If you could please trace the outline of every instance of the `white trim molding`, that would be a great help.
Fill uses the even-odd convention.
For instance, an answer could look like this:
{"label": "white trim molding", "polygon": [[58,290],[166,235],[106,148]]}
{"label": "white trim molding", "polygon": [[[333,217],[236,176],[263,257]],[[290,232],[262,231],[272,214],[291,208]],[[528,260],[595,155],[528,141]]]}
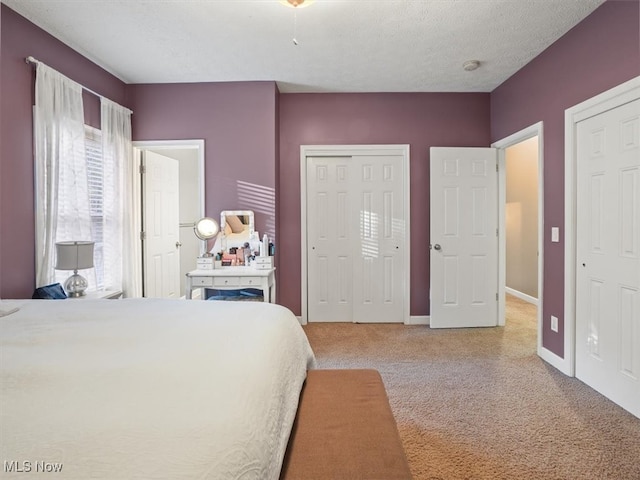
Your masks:
{"label": "white trim molding", "polygon": [[428,315],[411,315],[407,321],[406,320],[405,325],[430,325],[430,316]]}
{"label": "white trim molding", "polygon": [[640,98],[640,75],[598,95],[565,110],[565,238],[564,283],[564,359],[556,356],[559,370],[570,376],[575,376],[576,314],[575,310],[576,300],[576,190],[577,150],[576,139],[577,123],[634,100]]}
{"label": "white trim molding", "polygon": [[204,139],[187,139],[185,140],[178,140],[134,141],[132,143],[133,147],[142,150],[146,150],[150,149],[157,150],[196,149],[198,152],[198,162],[200,210],[201,216],[205,216],[205,143]]}
{"label": "white trim molding", "polygon": [[[132,141],[135,161],[137,165],[135,173],[138,182],[141,182],[141,177],[137,167],[141,165],[142,152],[149,150],[159,151],[178,150],[195,151],[197,155],[198,169],[198,192],[199,198],[198,202],[199,218],[205,217],[205,141],[202,139],[183,139],[181,140],[162,140]],[[186,273],[184,268],[181,264],[180,292],[184,287],[184,278],[181,274]],[[204,242],[200,242],[199,252],[204,253]],[[144,286],[146,281],[144,276],[144,272],[141,272],[141,281]],[[196,299],[201,296],[198,288],[198,292],[192,297]],[[140,231],[142,231],[142,224],[140,224]],[[139,207],[144,207],[142,202]]]}
{"label": "white trim molding", "polygon": [[498,325],[505,326],[506,257],[506,149],[516,144],[537,136],[538,140],[538,271],[538,299],[536,299],[537,311],[537,353],[544,358],[542,354],[543,297],[544,251],[544,133],[543,122],[538,122],[492,144],[493,147],[498,149],[498,203],[499,225],[499,262],[498,266],[499,272],[498,276],[499,284]]}
{"label": "white trim molding", "polygon": [[532,296],[509,287],[505,287],[505,293],[509,294],[518,298],[524,301],[537,306],[539,305],[538,299]]}
{"label": "white trim molding", "polygon": [[546,348],[544,347],[539,347],[537,352],[540,357],[541,358],[552,366],[565,374],[569,375],[565,370],[564,359],[560,357]]}

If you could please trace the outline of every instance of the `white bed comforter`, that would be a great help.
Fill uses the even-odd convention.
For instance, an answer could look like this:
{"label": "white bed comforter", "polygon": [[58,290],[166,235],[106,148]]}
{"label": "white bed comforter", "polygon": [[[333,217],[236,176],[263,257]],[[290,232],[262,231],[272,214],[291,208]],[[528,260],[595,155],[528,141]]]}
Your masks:
{"label": "white bed comforter", "polygon": [[255,302],[226,302],[140,299],[136,300],[106,300],[22,301],[18,312],[0,318],[0,447],[3,463],[2,473],[25,471],[19,478],[41,477],[40,468],[50,469],[61,464],[60,479],[277,479],[298,404],[299,394],[308,369],[314,367],[315,359],[301,326],[290,311],[280,306]]}

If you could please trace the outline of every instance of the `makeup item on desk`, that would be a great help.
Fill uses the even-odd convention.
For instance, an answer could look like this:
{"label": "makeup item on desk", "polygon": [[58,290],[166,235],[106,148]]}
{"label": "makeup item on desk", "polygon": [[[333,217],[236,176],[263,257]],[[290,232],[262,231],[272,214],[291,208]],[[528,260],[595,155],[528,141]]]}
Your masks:
{"label": "makeup item on desk", "polygon": [[268,256],[269,248],[269,243],[267,234],[264,234],[263,237],[262,242],[260,246],[260,255],[261,257]]}
{"label": "makeup item on desk", "polygon": [[242,247],[238,247],[236,251],[235,258],[236,256],[235,263],[236,265],[240,265],[244,264],[245,259],[244,248]]}

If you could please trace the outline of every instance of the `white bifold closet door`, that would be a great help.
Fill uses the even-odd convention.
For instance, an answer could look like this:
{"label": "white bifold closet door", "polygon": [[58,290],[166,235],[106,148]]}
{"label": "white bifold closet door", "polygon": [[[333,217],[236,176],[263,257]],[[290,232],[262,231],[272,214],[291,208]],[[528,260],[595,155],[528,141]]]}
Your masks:
{"label": "white bifold closet door", "polygon": [[311,322],[404,322],[403,300],[408,293],[403,291],[406,224],[404,205],[404,164],[402,156],[361,156],[307,157],[307,227],[308,317]]}
{"label": "white bifold closet door", "polygon": [[576,377],[583,381],[640,418],[640,100],[636,100],[582,121],[577,126],[577,218],[576,317]]}

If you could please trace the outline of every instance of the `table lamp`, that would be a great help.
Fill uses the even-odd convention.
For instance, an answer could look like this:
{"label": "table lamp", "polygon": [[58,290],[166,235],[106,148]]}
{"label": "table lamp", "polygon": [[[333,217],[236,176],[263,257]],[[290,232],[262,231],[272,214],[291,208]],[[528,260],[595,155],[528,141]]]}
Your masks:
{"label": "table lamp", "polygon": [[72,270],[75,272],[64,282],[64,288],[69,297],[80,297],[85,295],[85,291],[88,286],[87,280],[82,276],[78,274],[78,270],[92,268],[94,265],[93,260],[94,242],[86,241],[65,241],[56,243],[56,264],[55,269],[60,270]]}

